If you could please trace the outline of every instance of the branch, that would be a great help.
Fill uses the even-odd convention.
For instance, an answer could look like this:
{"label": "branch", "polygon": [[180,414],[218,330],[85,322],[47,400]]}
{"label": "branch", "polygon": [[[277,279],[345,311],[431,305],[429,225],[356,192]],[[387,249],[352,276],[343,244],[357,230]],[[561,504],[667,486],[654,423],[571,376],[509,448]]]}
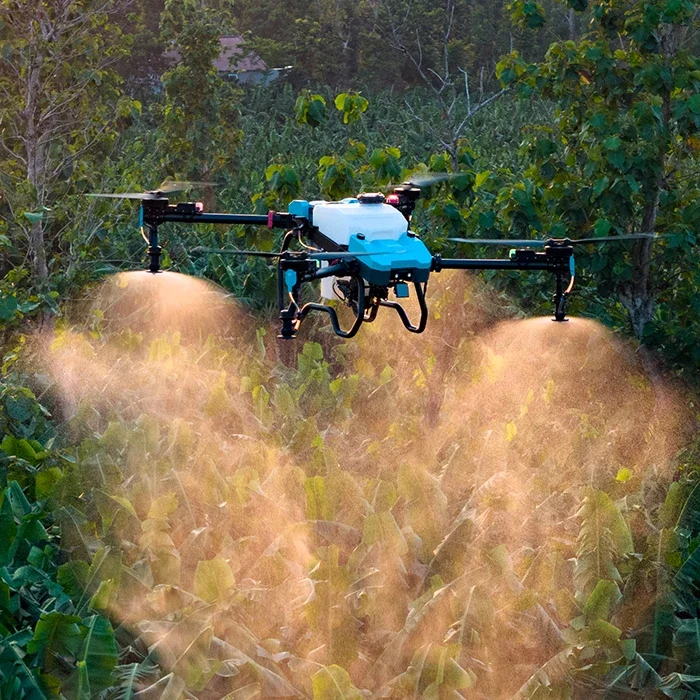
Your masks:
{"label": "branch", "polygon": [[471,99],[469,83],[469,77],[468,72],[460,67],[459,70],[463,73],[465,81],[465,92],[467,103],[467,113],[471,114],[472,109],[471,104]]}
{"label": "branch", "polygon": [[448,82],[450,73],[449,66],[449,39],[451,34],[452,24],[454,19],[455,7],[452,0],[447,0],[447,10],[449,17],[443,41],[444,66],[445,76],[443,83]]}
{"label": "branch", "polygon": [[508,88],[503,88],[497,93],[476,105],[473,109],[470,109],[468,113],[455,131],[455,136],[458,138],[468,121],[482,109],[504,95],[508,90]]}
{"label": "branch", "polygon": [[7,146],[4,139],[0,139],[0,146],[10,157],[15,159],[19,161],[22,165],[27,166],[27,160],[19,154],[14,151]]}
{"label": "branch", "polygon": [[51,177],[55,177],[67,166],[85,153],[95,145],[108,128],[108,124],[106,122],[91,139],[82,147],[76,152],[71,154],[62,160],[51,173]]}

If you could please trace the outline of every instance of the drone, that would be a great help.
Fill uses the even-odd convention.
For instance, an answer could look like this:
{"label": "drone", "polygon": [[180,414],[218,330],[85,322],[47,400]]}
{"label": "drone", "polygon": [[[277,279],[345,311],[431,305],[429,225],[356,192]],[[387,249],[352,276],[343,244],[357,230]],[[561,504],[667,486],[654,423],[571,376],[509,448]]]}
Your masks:
{"label": "drone", "polygon": [[[575,246],[657,237],[652,232],[580,239],[552,238],[537,240],[449,238],[454,242],[471,245],[504,246],[510,248],[508,258],[446,258],[431,252],[410,225],[422,188],[451,176],[436,174],[417,178],[392,187],[389,194],[367,192],[335,202],[293,200],[285,213],[272,211],[262,214],[206,213],[201,202],[171,202],[168,195],[214,183],[166,181],[155,190],[128,193],[94,194],[89,196],[140,200],[139,227],[147,243],[148,272],[158,274],[161,270],[160,226],[172,223],[197,224],[252,225],[285,230],[279,252],[194,247],[192,253],[259,257],[277,261],[280,339],[294,339],[303,321],[313,312],[327,313],[335,335],[345,338],[355,337],[363,323],[373,323],[381,307],[395,311],[408,332],[419,334],[425,330],[429,313],[425,297],[430,275],[445,270],[497,270],[548,271],[555,277],[553,320],[559,323],[567,321],[567,301],[572,292],[576,275],[574,257]],[[301,286],[320,281],[321,302],[301,303]],[[354,320],[349,327],[342,328],[336,309],[326,301],[336,300],[352,309]],[[401,302],[410,296],[412,286],[418,303],[419,317],[412,321]]]}

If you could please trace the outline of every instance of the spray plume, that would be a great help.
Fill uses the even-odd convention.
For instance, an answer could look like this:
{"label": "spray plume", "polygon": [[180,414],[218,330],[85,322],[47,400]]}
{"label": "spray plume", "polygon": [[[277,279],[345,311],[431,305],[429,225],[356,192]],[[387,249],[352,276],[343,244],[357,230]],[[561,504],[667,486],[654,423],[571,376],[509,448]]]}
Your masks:
{"label": "spray plume", "polygon": [[[106,609],[132,639],[133,658],[157,661],[161,670],[142,682],[146,698],[169,688],[212,699],[246,688],[246,697],[342,697],[322,694],[325,687],[340,688],[347,698],[359,688],[382,698],[429,697],[530,697],[542,665],[572,650],[569,622],[581,615],[598,580],[618,581],[649,531],[636,513],[659,510],[658,490],[650,487],[671,480],[674,456],[683,438],[681,399],[663,386],[664,407],[631,350],[593,321],[505,320],[503,306],[473,278],[447,274],[432,292],[430,330],[423,336],[411,336],[388,314],[347,343],[318,328],[290,367],[280,366],[272,343],[228,297],[207,283],[168,273],[157,276],[135,273],[110,279],[86,303],[89,323],[63,331],[44,345],[42,363],[52,377],[74,439],[82,441],[73,479],[80,487],[74,503],[88,501],[109,553],[114,590]],[[602,524],[599,540],[591,543],[583,531],[591,510]],[[568,665],[560,663],[551,683],[569,683]]]}

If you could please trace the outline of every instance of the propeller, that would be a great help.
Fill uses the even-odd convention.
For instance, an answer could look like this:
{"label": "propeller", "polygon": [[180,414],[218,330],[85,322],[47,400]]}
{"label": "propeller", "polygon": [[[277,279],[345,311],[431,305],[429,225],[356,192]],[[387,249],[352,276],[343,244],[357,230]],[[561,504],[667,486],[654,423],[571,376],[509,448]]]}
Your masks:
{"label": "propeller", "polygon": [[194,248],[189,252],[194,253],[213,254],[249,256],[267,258],[278,258],[282,255],[280,253],[272,252],[246,250],[230,249],[223,249],[211,248],[199,246]]}
{"label": "propeller", "polygon": [[157,189],[143,192],[113,193],[90,193],[86,195],[95,198],[110,198],[140,200],[155,200],[165,198],[165,195],[200,187],[219,187],[219,183],[192,181],[187,181],[165,180]]}
{"label": "propeller", "polygon": [[450,173],[418,172],[410,176],[403,184],[410,185],[416,187],[423,188],[451,180],[465,173]]}
{"label": "propeller", "polygon": [[159,187],[157,191],[165,193],[172,193],[196,188],[209,187],[221,187],[220,183],[201,181],[187,181],[165,180]]}
{"label": "propeller", "polygon": [[462,172],[434,172],[426,171],[422,172],[418,171],[399,184],[393,183],[387,186],[390,190],[396,187],[410,187],[425,188],[448,181],[467,174]]}
{"label": "propeller", "polygon": [[516,247],[522,247],[543,248],[552,242],[561,246],[597,244],[631,240],[650,239],[654,239],[665,237],[664,234],[642,233],[635,233],[612,236],[577,239],[508,239],[448,238],[447,241],[470,244],[503,246],[511,248]]}
{"label": "propeller", "polygon": [[[233,249],[222,249],[203,247],[192,248],[191,253],[216,254],[239,256],[247,256],[269,258],[280,258],[284,253]],[[323,261],[354,259],[358,257],[373,255],[380,255],[383,253],[361,252],[353,253],[344,251],[340,252],[328,252],[324,251],[315,253],[308,253],[301,251],[297,252],[291,251],[291,255],[303,256],[308,259]],[[391,251],[391,254],[404,252],[402,251]]]}

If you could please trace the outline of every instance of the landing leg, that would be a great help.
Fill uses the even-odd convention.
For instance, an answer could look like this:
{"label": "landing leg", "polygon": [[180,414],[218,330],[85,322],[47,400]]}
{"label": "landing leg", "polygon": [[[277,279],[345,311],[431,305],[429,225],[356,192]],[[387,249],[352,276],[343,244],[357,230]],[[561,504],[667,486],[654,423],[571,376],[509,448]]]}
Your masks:
{"label": "landing leg", "polygon": [[556,274],[556,285],[555,294],[553,298],[554,304],[554,317],[552,320],[556,322],[567,322],[566,313],[566,308],[567,294],[564,290],[563,283],[563,273],[558,271]]}
{"label": "landing leg", "polygon": [[148,254],[150,259],[148,271],[154,274],[160,272],[160,258],[162,251],[162,249],[159,244],[158,233],[158,227],[155,223],[149,225],[149,239]]}

